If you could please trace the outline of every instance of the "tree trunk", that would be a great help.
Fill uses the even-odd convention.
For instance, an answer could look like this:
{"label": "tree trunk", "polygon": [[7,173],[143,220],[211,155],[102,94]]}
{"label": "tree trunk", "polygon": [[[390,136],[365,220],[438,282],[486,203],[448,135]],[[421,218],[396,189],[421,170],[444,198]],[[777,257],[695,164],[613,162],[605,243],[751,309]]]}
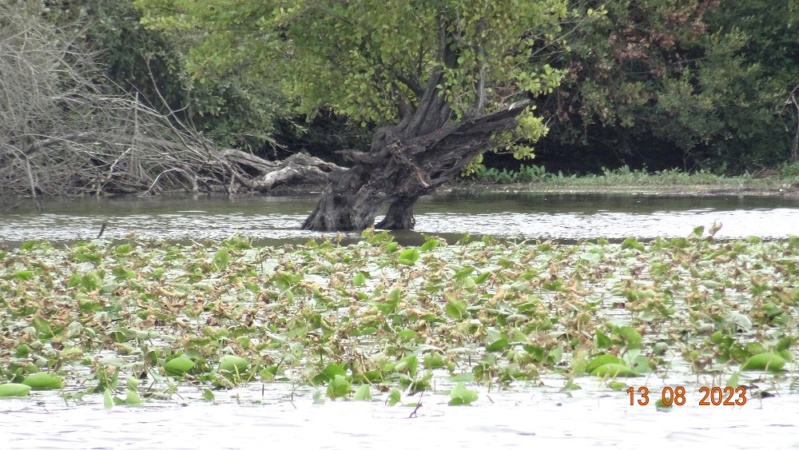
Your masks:
{"label": "tree trunk", "polygon": [[344,172],[333,172],[328,175],[328,184],[317,206],[303,224],[302,229],[321,231],[351,231],[362,230],[373,226],[375,218],[385,204],[389,205],[386,217],[375,227],[385,229],[410,229],[414,228],[413,206],[419,197],[431,193],[443,184],[454,179],[470,161],[486,150],[493,134],[500,131],[511,129],[517,125],[516,117],[528,106],[526,101],[487,115],[467,117],[455,124],[449,123],[451,111],[431,81],[417,108],[408,111],[400,124],[378,129],[373,139],[370,152],[350,152],[348,156],[355,161],[355,166]]}
{"label": "tree trunk", "polygon": [[440,29],[439,59],[442,65],[433,70],[425,88],[405,78],[399,79],[420,98],[415,108],[409,105],[401,105],[402,121],[396,125],[379,128],[374,135],[369,152],[351,152],[347,155],[355,162],[355,166],[344,172],[331,172],[328,176],[328,183],[322,197],[314,210],[302,225],[303,229],[321,231],[356,231],[373,226],[375,218],[385,204],[389,205],[385,218],[376,227],[386,229],[410,229],[414,228],[413,206],[420,197],[431,193],[443,184],[453,179],[478,155],[486,150],[494,133],[514,128],[517,124],[516,118],[529,103],[525,101],[483,116],[484,84],[479,84],[478,102],[471,115],[467,115],[458,123],[451,123],[453,112],[438,88],[444,81],[443,68],[457,68],[458,53],[448,41],[450,36],[446,22],[441,22]]}

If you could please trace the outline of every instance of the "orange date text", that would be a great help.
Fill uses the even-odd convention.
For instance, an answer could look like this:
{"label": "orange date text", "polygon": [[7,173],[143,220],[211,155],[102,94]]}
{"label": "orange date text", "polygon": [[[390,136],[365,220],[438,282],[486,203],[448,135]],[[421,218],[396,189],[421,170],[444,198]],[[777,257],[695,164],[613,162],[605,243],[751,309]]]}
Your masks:
{"label": "orange date text", "polygon": [[[742,406],[746,404],[747,400],[747,388],[743,386],[733,387],[727,386],[723,387],[717,386],[700,386],[698,390],[700,398],[698,406]],[[659,400],[666,406],[684,406],[689,401],[686,397],[686,389],[682,386],[673,387],[667,386],[661,389]],[[648,405],[653,395],[649,388],[641,386],[637,388],[631,386],[626,390],[630,397],[630,405],[637,405],[644,406]]]}

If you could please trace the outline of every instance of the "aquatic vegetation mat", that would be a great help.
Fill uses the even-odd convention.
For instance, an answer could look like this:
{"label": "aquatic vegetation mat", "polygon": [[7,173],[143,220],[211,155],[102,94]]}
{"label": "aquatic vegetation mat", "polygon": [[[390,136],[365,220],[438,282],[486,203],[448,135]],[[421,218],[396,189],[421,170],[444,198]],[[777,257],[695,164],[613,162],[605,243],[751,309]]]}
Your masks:
{"label": "aquatic vegetation mat", "polygon": [[448,396],[450,405],[469,405],[478,400],[477,385],[498,389],[534,389],[542,379],[559,383],[565,392],[577,390],[584,379],[604,388],[630,392],[630,402],[645,385],[658,392],[666,383],[674,386],[717,393],[711,386],[727,387],[731,398],[736,388],[757,383],[761,393],[796,395],[798,387],[794,352],[799,334],[799,238],[770,241],[757,240],[716,241],[699,227],[690,237],[640,242],[631,238],[615,245],[604,240],[568,245],[553,242],[469,241],[467,236],[454,246],[432,236],[420,247],[402,247],[387,233],[365,232],[361,242],[346,247],[330,240],[278,247],[259,247],[240,235],[224,241],[183,244],[132,239],[122,244],[99,240],[64,246],[45,241],[24,243],[19,249],[0,251],[0,397],[34,395],[37,390],[58,391],[68,401],[98,394],[108,408],[116,404],[136,405],[196,390],[198,399],[213,401],[218,390],[257,383],[279,383],[312,388],[316,400],[345,399],[399,403],[406,392]]}

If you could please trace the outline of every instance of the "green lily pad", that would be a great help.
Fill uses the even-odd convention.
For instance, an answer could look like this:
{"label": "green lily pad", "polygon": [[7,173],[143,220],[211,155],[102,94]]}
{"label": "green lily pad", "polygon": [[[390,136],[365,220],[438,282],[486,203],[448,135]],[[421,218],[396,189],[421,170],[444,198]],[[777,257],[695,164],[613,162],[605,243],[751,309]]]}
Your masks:
{"label": "green lily pad", "polygon": [[617,364],[613,363],[611,364],[606,364],[599,367],[592,371],[592,375],[604,378],[607,377],[636,377],[641,375],[623,364]]}
{"label": "green lily pad", "polygon": [[233,355],[224,355],[220,360],[219,366],[219,370],[223,372],[240,373],[246,371],[250,363],[245,359],[241,357]]}
{"label": "green lily pad", "polygon": [[25,384],[13,383],[9,383],[5,384],[0,384],[0,397],[20,397],[30,395],[31,387]]}
{"label": "green lily pad", "polygon": [[181,355],[167,362],[164,366],[165,371],[169,375],[183,375],[194,367],[195,363],[190,359],[184,355]]}
{"label": "green lily pad", "polygon": [[61,377],[45,372],[39,372],[30,375],[23,380],[22,384],[29,386],[34,390],[40,390],[61,389],[63,385],[63,381]]}
{"label": "green lily pad", "polygon": [[592,373],[598,368],[604,365],[609,364],[615,364],[624,365],[624,361],[620,358],[613,355],[605,354],[606,355],[601,355],[594,358],[589,361],[585,369],[586,373]]}
{"label": "green lily pad", "polygon": [[785,366],[786,360],[777,354],[765,352],[767,353],[762,353],[751,356],[741,367],[742,370],[757,370],[780,371]]}

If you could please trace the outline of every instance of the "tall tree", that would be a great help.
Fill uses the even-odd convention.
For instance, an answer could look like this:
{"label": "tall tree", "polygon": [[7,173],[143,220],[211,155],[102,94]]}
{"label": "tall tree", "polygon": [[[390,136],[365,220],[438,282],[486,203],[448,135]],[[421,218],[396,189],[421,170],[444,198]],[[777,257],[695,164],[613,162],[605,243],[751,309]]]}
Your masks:
{"label": "tall tree", "polygon": [[740,0],[734,2],[713,0],[581,0],[579,8],[603,6],[606,13],[600,20],[591,21],[568,36],[569,52],[551,52],[553,66],[569,71],[564,81],[542,107],[558,118],[546,140],[555,151],[558,159],[573,160],[581,152],[609,164],[621,162],[659,168],[678,166],[736,172],[772,166],[786,160],[794,128],[790,110],[783,111],[788,92],[795,84],[798,63],[795,27],[799,19],[798,1]]}
{"label": "tall tree", "polygon": [[323,105],[356,121],[380,123],[368,151],[348,151],[355,166],[346,171],[333,173],[319,203],[302,227],[315,230],[360,230],[371,226],[384,204],[389,210],[377,227],[391,229],[413,228],[413,203],[461,173],[467,166],[492,145],[507,145],[520,158],[531,155],[531,148],[513,144],[517,138],[534,143],[547,129],[528,107],[529,99],[552,90],[560,81],[561,74],[536,58],[533,50],[543,46],[558,33],[561,20],[569,14],[565,0],[422,0],[400,1],[370,0],[273,0],[269,1],[193,0],[136,0],[145,13],[143,21],[148,26],[166,30],[203,32],[204,39],[191,53],[191,69],[199,80],[235,71],[256,79],[282,78],[286,91],[297,99],[299,110],[311,116]]}

